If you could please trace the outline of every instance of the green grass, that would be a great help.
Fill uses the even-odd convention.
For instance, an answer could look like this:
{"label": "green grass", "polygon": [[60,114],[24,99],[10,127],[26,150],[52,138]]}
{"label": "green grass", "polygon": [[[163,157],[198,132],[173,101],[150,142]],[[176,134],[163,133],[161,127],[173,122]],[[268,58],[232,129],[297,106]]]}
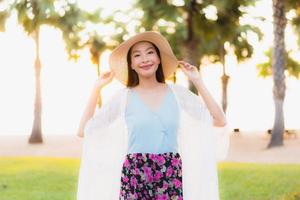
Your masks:
{"label": "green grass", "polygon": [[68,159],[46,158],[0,158],[0,200],[75,200],[76,194],[77,180],[79,165],[79,159]]}
{"label": "green grass", "polygon": [[239,163],[224,163],[219,165],[219,177],[220,185],[221,199],[228,200],[300,200],[300,165],[292,164],[261,164]]}
{"label": "green grass", "polygon": [[[20,158],[16,158],[0,158],[0,200],[76,200],[76,193],[79,164],[79,159],[40,158],[24,157]],[[258,164],[234,163],[223,163],[219,165],[219,173],[221,200],[300,200],[300,165]]]}

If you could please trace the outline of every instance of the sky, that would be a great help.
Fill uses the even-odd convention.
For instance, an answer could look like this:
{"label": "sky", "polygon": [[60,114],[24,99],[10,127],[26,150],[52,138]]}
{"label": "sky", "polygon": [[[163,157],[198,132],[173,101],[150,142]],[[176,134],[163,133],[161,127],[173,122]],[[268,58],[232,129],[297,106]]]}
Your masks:
{"label": "sky", "polygon": [[[42,100],[43,104],[42,119],[43,134],[76,134],[80,119],[86,104],[94,82],[97,78],[96,67],[90,62],[88,50],[83,51],[81,56],[77,63],[68,61],[61,33],[55,29],[43,26],[41,30],[41,59],[43,68],[41,73],[42,87]],[[24,33],[21,27],[16,24],[16,20],[13,15],[8,21],[5,33],[0,33],[0,90],[1,94],[0,103],[0,134],[21,134],[30,135],[33,121],[35,84],[33,67],[35,56],[35,49],[33,40]],[[227,116],[230,127],[248,131],[263,131],[272,127],[274,112],[272,92],[272,78],[265,79],[257,77],[256,63],[264,60],[263,51],[267,50],[272,42],[272,13],[270,0],[264,0],[251,10],[252,15],[264,15],[267,20],[263,23],[257,24],[265,34],[264,41],[258,41],[254,36],[251,40],[256,49],[253,59],[243,63],[237,63],[231,54],[226,57],[227,72],[231,77],[228,90],[228,109]],[[297,115],[300,111],[298,104],[300,100],[300,81],[293,78],[287,78],[287,87],[285,103],[285,120],[287,128],[300,129],[299,117]],[[207,87],[219,103],[221,99],[221,86],[220,81],[221,69],[219,65],[204,64],[201,73]],[[112,94],[118,89],[123,87],[119,82],[114,80],[112,84],[106,87],[102,93],[104,103],[108,101]],[[85,9],[91,11],[100,5],[100,0],[78,0],[79,5]],[[286,44],[288,49],[297,49],[295,38],[290,27],[287,31]],[[106,8],[106,13],[110,12],[117,8],[107,0],[101,0],[101,5]],[[108,70],[108,60],[109,52],[105,52],[102,56],[101,69]],[[186,78],[178,70],[178,84],[186,85]],[[131,2],[122,0],[117,3],[119,7],[125,9],[129,7]],[[251,21],[249,17],[244,23]],[[300,56],[295,53],[295,57]]]}

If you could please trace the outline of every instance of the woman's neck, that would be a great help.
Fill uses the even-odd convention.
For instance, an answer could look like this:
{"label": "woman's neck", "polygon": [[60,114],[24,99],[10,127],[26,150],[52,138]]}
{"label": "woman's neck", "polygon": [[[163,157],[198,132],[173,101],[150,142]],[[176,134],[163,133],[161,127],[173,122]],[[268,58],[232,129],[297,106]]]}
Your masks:
{"label": "woman's neck", "polygon": [[156,79],[156,77],[148,79],[140,79],[139,81],[139,85],[135,87],[141,88],[139,89],[149,90],[154,89],[160,87],[163,83],[158,82]]}

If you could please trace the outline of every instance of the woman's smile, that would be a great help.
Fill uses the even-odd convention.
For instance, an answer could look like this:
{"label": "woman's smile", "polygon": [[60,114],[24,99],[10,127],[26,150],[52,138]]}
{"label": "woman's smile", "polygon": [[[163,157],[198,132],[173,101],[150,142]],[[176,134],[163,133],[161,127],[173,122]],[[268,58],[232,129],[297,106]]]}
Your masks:
{"label": "woman's smile", "polygon": [[160,58],[153,45],[154,44],[144,41],[134,44],[132,47],[130,57],[131,55],[131,65],[132,69],[136,72],[140,79],[144,78],[149,79],[149,77],[156,79],[156,72],[159,66],[160,62]]}
{"label": "woman's smile", "polygon": [[142,65],[139,67],[145,70],[151,69],[150,68],[154,65],[152,64],[148,64],[146,65]]}

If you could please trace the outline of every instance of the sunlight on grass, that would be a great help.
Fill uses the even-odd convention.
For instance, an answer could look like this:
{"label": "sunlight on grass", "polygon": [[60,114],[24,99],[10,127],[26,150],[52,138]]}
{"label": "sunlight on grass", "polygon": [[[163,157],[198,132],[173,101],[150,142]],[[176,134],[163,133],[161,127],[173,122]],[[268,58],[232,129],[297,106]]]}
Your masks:
{"label": "sunlight on grass", "polygon": [[[16,157],[14,158],[0,158],[0,200],[76,200],[77,181],[79,168],[79,159],[51,158]],[[219,166],[219,173],[221,200],[300,200],[300,165],[292,164],[285,165],[283,164],[257,164],[235,163],[221,163]]]}
{"label": "sunlight on grass", "polygon": [[78,177],[79,159],[69,159],[47,158],[0,158],[0,200],[67,200],[76,199],[77,175]]}
{"label": "sunlight on grass", "polygon": [[292,164],[255,164],[239,163],[241,164],[233,163],[223,163],[219,165],[219,175],[221,194],[222,199],[231,200],[229,199],[236,200],[300,200],[300,198],[292,198],[291,194],[289,198],[284,196],[286,196],[292,193],[300,193],[300,165]]}

